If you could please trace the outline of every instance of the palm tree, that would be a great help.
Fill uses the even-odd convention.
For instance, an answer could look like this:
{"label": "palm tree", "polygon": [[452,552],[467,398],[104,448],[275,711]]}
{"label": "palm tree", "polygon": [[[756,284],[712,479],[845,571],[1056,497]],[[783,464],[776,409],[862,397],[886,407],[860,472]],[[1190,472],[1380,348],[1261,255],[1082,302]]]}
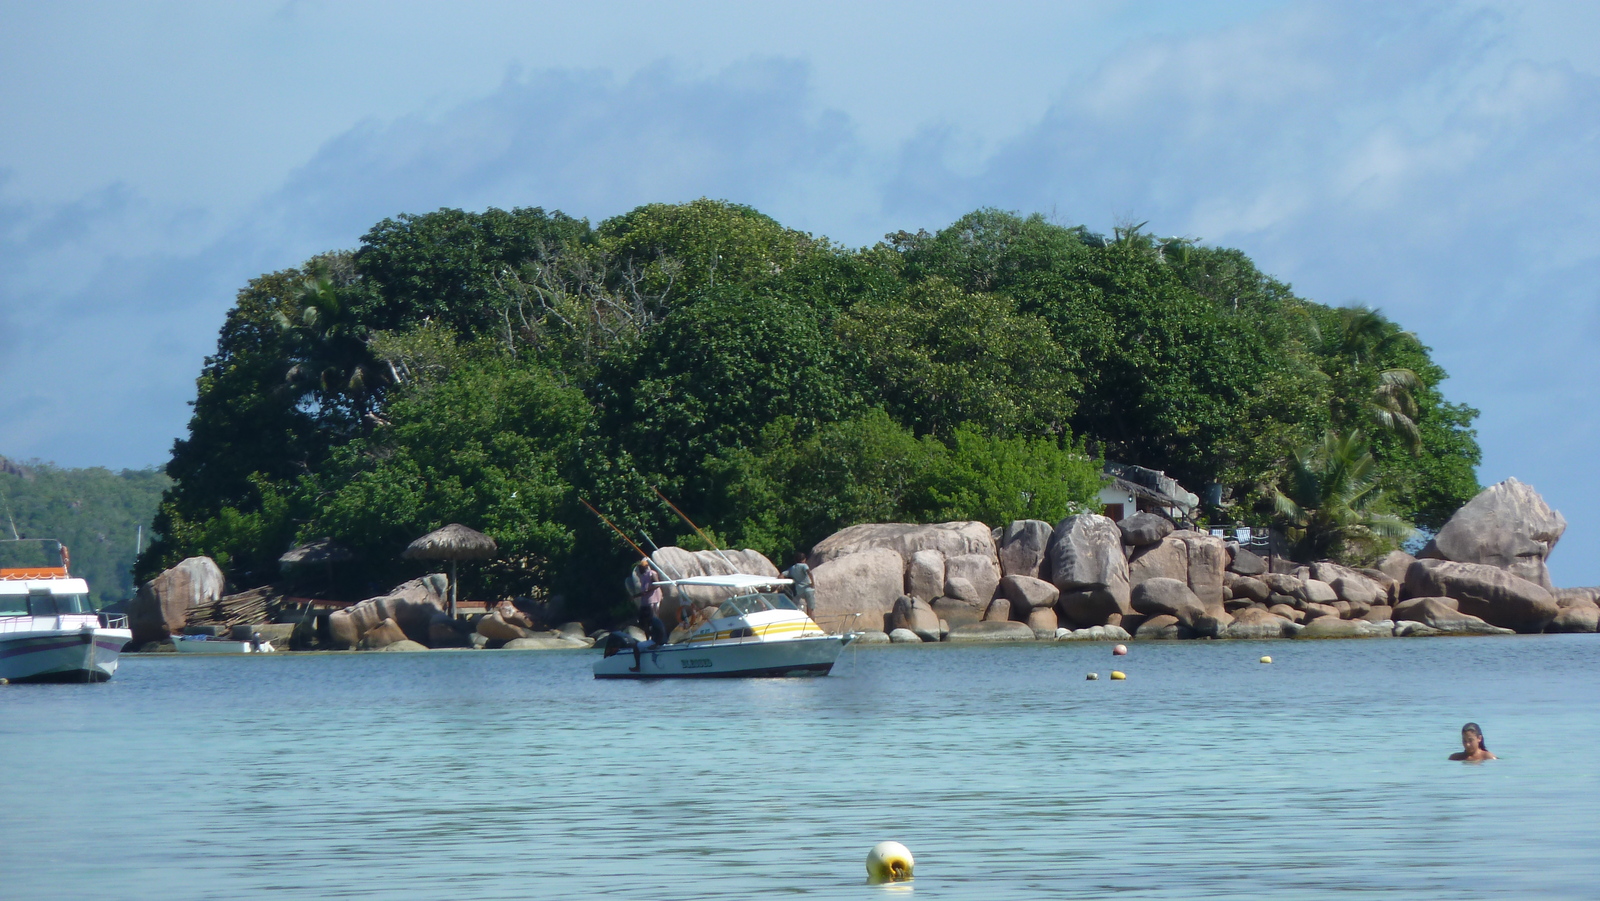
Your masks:
{"label": "palm tree", "polygon": [[274,314],[274,324],[290,340],[293,362],[285,374],[285,385],[299,397],[313,393],[323,408],[347,406],[357,420],[372,410],[376,391],[393,381],[390,374],[375,360],[369,348],[367,332],[350,309],[344,290],[337,284],[326,261],[318,259],[290,296],[289,312],[280,310]]}
{"label": "palm tree", "polygon": [[1358,431],[1343,437],[1330,430],[1318,443],[1296,454],[1274,494],[1275,508],[1285,527],[1293,556],[1302,562],[1339,557],[1352,541],[1367,538],[1403,540],[1414,532],[1412,525],[1391,514],[1380,513],[1372,509],[1382,497],[1375,461]]}
{"label": "palm tree", "polygon": [[[1359,367],[1373,366],[1396,351],[1418,342],[1414,333],[1402,330],[1379,311],[1365,306],[1339,308],[1336,331],[1325,340],[1325,352],[1332,356],[1346,358]],[[1414,455],[1420,452],[1421,436],[1417,422],[1418,410],[1414,394],[1426,386],[1416,372],[1407,368],[1388,368],[1379,371],[1377,383],[1363,406],[1371,422],[1378,428],[1395,434]]]}

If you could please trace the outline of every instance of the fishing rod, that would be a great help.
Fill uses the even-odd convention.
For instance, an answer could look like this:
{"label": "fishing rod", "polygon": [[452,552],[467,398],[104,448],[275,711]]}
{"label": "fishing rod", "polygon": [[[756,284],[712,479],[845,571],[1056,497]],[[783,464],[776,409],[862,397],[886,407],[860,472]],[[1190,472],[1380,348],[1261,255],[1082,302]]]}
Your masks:
{"label": "fishing rod", "polygon": [[586,500],[580,496],[578,500],[608,526],[643,558],[647,558],[651,556],[608,518]]}
{"label": "fishing rod", "polygon": [[741,572],[740,568],[732,562],[717,544],[704,532],[685,514],[653,485],[652,490],[657,496],[664,503],[678,516],[691,527],[700,538],[718,554],[734,573]]}

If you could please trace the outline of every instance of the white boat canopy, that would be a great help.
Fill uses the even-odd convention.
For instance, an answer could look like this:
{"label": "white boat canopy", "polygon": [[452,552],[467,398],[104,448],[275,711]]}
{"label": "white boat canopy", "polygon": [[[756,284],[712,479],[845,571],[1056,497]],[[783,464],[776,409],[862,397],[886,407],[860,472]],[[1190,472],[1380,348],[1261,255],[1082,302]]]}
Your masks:
{"label": "white boat canopy", "polygon": [[729,574],[700,576],[669,581],[665,580],[653,583],[657,585],[668,586],[702,587],[719,588],[735,590],[753,590],[758,588],[771,586],[780,587],[794,584],[791,579],[780,577],[772,577],[749,574]]}

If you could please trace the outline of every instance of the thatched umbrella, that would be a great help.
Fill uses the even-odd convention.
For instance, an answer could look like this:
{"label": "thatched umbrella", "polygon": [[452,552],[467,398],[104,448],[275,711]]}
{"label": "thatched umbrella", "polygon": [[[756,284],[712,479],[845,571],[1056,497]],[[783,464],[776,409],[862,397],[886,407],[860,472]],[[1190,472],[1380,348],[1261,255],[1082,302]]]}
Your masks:
{"label": "thatched umbrella", "polygon": [[489,536],[460,524],[452,523],[412,542],[402,554],[406,559],[450,560],[449,599],[449,614],[453,620],[456,615],[457,587],[457,561],[491,558],[497,551],[497,545]]}

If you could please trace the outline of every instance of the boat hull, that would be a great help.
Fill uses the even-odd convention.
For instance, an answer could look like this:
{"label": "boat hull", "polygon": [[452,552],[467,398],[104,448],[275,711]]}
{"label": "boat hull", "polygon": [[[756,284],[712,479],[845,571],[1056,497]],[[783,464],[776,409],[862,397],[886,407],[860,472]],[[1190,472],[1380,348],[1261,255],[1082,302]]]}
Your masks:
{"label": "boat hull", "polygon": [[631,670],[635,662],[633,650],[627,649],[595,663],[593,668],[596,679],[702,678],[824,676],[830,672],[845,643],[844,636],[831,635],[784,640],[660,645],[640,652],[638,673]]}
{"label": "boat hull", "polygon": [[129,630],[96,628],[87,630],[12,634],[0,636],[0,677],[14,683],[41,682],[105,682],[116,672],[121,648],[132,639]]}
{"label": "boat hull", "polygon": [[270,653],[276,651],[269,642],[264,642],[258,650],[250,641],[216,640],[195,641],[179,639],[173,643],[179,653],[210,654]]}

